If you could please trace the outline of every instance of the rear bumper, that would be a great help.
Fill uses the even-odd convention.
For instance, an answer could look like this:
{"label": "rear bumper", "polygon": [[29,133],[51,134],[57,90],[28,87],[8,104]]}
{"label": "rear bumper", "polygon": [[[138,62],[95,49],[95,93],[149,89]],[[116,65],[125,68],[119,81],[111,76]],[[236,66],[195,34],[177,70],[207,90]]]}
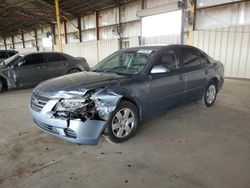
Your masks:
{"label": "rear bumper", "polygon": [[65,119],[61,119],[54,117],[52,112],[45,112],[43,111],[39,112],[35,111],[30,107],[30,111],[32,115],[34,121],[40,129],[47,133],[63,139],[72,142],[80,144],[96,145],[98,143],[103,131],[107,124],[107,122],[105,121],[93,120],[87,120],[84,122],[79,119],[69,120]]}

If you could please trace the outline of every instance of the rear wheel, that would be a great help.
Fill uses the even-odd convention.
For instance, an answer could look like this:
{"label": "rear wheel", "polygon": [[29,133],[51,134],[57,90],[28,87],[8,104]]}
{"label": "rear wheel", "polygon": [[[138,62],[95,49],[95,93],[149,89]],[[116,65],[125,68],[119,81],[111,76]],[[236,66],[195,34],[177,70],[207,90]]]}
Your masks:
{"label": "rear wheel", "polygon": [[138,111],[136,107],[131,103],[127,101],[121,101],[117,108],[116,109],[112,114],[110,118],[109,123],[107,130],[108,138],[113,142],[117,143],[122,142],[127,140],[135,133],[138,126],[138,119],[139,119],[138,115]]}
{"label": "rear wheel", "polygon": [[210,81],[210,83],[209,83],[203,96],[201,102],[203,106],[208,107],[212,106],[214,103],[216,99],[217,95],[217,87],[215,82],[214,81]]}
{"label": "rear wheel", "polygon": [[81,72],[81,70],[76,68],[69,70],[68,73],[69,74],[80,72]]}

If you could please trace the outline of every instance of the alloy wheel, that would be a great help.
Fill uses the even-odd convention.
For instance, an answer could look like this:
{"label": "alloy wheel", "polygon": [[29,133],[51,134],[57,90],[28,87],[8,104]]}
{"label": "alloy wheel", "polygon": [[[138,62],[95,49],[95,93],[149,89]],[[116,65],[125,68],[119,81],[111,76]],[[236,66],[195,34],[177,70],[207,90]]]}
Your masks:
{"label": "alloy wheel", "polygon": [[118,111],[117,111],[113,118],[112,123],[112,131],[115,136],[119,138],[123,138],[130,134],[134,127],[135,121],[135,115],[133,111],[128,108],[124,108]]}
{"label": "alloy wheel", "polygon": [[212,104],[214,102],[216,95],[216,89],[215,85],[210,85],[207,90],[206,95],[206,100],[208,104]]}

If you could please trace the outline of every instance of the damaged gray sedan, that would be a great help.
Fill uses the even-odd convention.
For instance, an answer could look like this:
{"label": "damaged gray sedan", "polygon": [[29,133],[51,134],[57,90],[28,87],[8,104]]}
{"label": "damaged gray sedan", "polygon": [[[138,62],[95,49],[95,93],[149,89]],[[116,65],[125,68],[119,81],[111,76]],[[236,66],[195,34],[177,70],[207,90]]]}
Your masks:
{"label": "damaged gray sedan", "polygon": [[89,72],[77,73],[60,77],[46,81],[38,85],[34,90],[30,102],[30,110],[35,123],[44,131],[48,133],[73,142],[83,144],[97,144],[101,135],[105,133],[112,142],[122,142],[130,138],[136,131],[141,120],[173,107],[181,105],[198,99],[204,106],[208,107],[212,106],[216,99],[217,94],[224,82],[224,70],[223,66],[220,62],[216,61],[200,50],[191,46],[181,45],[170,45],[168,46],[157,46],[141,47],[125,49],[116,52],[102,61]]}

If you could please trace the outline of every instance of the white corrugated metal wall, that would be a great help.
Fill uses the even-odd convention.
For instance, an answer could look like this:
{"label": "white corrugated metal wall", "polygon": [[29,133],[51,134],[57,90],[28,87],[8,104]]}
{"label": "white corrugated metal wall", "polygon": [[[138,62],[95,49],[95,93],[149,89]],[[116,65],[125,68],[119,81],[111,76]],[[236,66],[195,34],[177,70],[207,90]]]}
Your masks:
{"label": "white corrugated metal wall", "polygon": [[237,26],[225,28],[206,31],[207,30],[198,30],[194,31],[193,41],[193,45],[203,50],[207,53],[212,57],[220,61],[224,64],[225,70],[225,77],[229,77],[250,78],[250,26]]}
{"label": "white corrugated metal wall", "polygon": [[[196,16],[196,29],[193,36],[193,45],[203,50],[207,53],[212,57],[220,61],[224,64],[226,77],[245,78],[250,78],[250,10],[250,1],[239,2],[233,3],[233,1],[227,0],[220,0],[222,1],[229,2],[230,4],[197,10]],[[208,6],[204,0],[197,0],[197,7],[204,6]],[[221,3],[215,1],[211,1],[209,5],[216,5]]]}
{"label": "white corrugated metal wall", "polygon": [[[118,39],[111,39],[109,40],[92,41],[77,43],[67,44],[63,44],[63,49],[65,54],[66,53],[76,57],[85,57],[90,66],[91,67],[95,66],[98,62],[102,60],[109,55],[119,49],[119,43]],[[56,52],[58,50],[58,46],[56,44],[54,47]]]}

